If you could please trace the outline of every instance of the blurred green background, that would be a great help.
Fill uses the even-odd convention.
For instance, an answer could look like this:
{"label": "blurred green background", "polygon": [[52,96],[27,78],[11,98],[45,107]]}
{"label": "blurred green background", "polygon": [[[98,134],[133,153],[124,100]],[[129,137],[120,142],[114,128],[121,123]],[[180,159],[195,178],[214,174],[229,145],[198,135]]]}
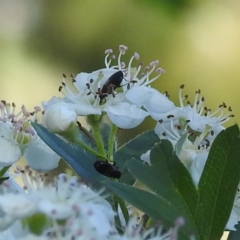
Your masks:
{"label": "blurred green background", "polygon": [[[240,58],[240,2],[236,0],[221,1],[159,0],[102,0],[94,1],[90,0],[72,1],[61,0],[55,1],[44,0],[38,1],[27,0],[23,1],[13,0],[0,0],[0,98],[15,103],[20,107],[23,102],[30,111],[34,105],[40,105],[41,101],[50,99],[53,95],[60,96],[58,90],[62,77],[62,73],[68,74],[72,73],[76,74],[82,71],[89,72],[104,67],[104,49],[113,48],[117,54],[119,43],[129,46],[128,57],[136,51],[141,55],[140,61],[147,65],[151,60],[160,59],[160,65],[167,71],[153,86],[163,92],[167,90],[170,94],[170,98],[178,105],[178,91],[181,84],[186,84],[184,94],[188,94],[192,100],[196,89],[201,89],[209,108],[216,109],[222,101],[232,107],[235,118],[228,123],[240,122],[239,94],[240,70],[239,66]],[[152,119],[140,127],[131,131],[125,131],[119,135],[135,134],[143,128],[151,128],[155,124]]]}

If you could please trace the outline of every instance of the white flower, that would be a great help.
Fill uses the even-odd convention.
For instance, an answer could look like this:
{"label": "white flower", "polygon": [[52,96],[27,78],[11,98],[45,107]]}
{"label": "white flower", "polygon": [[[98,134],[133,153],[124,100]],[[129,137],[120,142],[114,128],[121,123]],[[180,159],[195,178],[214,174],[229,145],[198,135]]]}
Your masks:
{"label": "white flower", "polygon": [[128,129],[133,128],[137,126],[142,123],[145,118],[145,117],[149,115],[148,112],[145,111],[135,106],[125,102],[121,102],[123,103],[119,103],[113,107],[114,106],[110,106],[104,109],[107,112],[108,116],[113,123],[117,126],[122,129]]}
{"label": "white flower", "polygon": [[185,124],[193,130],[196,131],[201,132],[205,129],[206,125],[211,127],[211,135],[215,135],[213,136],[216,137],[220,131],[224,129],[225,128],[221,125],[224,123],[234,116],[234,115],[231,114],[231,107],[230,107],[226,110],[228,111],[225,115],[222,109],[226,109],[227,107],[225,103],[222,103],[217,110],[212,113],[210,109],[209,109],[204,105],[205,99],[204,97],[200,95],[201,91],[200,90],[196,91],[195,99],[193,105],[192,105],[188,102],[186,106],[184,105],[183,100],[187,98],[187,96],[182,97],[182,91],[185,85],[181,85],[180,88],[179,95],[180,107],[182,111],[180,117],[183,123],[185,119]]}
{"label": "white flower", "polygon": [[[25,107],[23,105],[20,112],[17,115],[15,112],[15,104],[11,110],[11,105],[1,101],[0,106],[1,111],[0,124],[0,167],[8,166],[18,161],[21,156],[24,156],[30,166],[34,169],[41,171],[48,171],[57,166],[60,159],[60,157],[49,148],[38,136],[35,131],[32,127],[30,123],[30,113],[26,111]],[[36,113],[41,110],[37,107],[36,107],[32,117],[32,121],[36,117]]]}
{"label": "white flower", "polygon": [[39,211],[45,214],[52,219],[56,219],[60,220],[67,219],[71,217],[75,217],[83,219],[91,226],[100,234],[107,234],[113,229],[111,223],[114,219],[114,214],[112,210],[110,205],[105,200],[95,193],[90,189],[83,185],[75,178],[68,178],[65,174],[61,174],[58,178],[57,190],[53,187],[46,187],[33,192],[33,194],[38,200],[38,207]]}
{"label": "white flower", "polygon": [[[114,222],[114,213],[109,203],[103,198],[99,196],[100,192],[96,193],[83,184],[75,177],[69,177],[62,173],[58,178],[57,185],[54,187],[53,185],[43,186],[33,190],[31,187],[25,188],[29,192],[8,193],[1,195],[0,202],[0,229],[5,230],[4,235],[10,235],[13,228],[13,224],[16,220],[24,218],[36,213],[41,213],[45,215],[54,223],[49,229],[45,229],[42,234],[52,234],[54,237],[56,232],[58,236],[68,236],[67,240],[79,236],[80,232],[85,236],[101,236],[106,237],[112,234],[118,234],[113,224]],[[61,224],[59,226],[57,220],[65,220],[65,225]],[[30,174],[35,180],[36,176]],[[29,234],[25,236],[30,236]]]}
{"label": "white flower", "polygon": [[[176,219],[174,227],[163,233],[163,226],[160,226],[157,231],[153,229],[149,229],[148,231],[142,232],[142,227],[140,226],[136,226],[136,222],[137,222],[135,218],[130,219],[130,220],[125,230],[123,235],[116,239],[123,240],[141,240],[145,239],[156,240],[177,240],[178,238],[178,229],[183,226],[185,222],[183,218],[179,217],[181,218]],[[191,239],[190,236],[189,239]]]}
{"label": "white flower", "polygon": [[155,127],[155,131],[159,136],[160,138],[164,138],[170,140],[174,145],[177,141],[178,137],[187,132],[190,134],[199,134],[207,129],[209,131],[206,133],[205,140],[211,143],[215,138],[224,128],[222,125],[224,123],[234,116],[231,113],[231,107],[228,108],[228,112],[224,115],[223,109],[227,109],[225,103],[221,104],[215,112],[211,113],[211,110],[204,106],[204,97],[200,96],[200,90],[196,91],[196,94],[193,106],[188,102],[184,106],[183,100],[187,99],[187,95],[182,98],[182,92],[184,85],[180,87],[179,95],[180,107],[175,107],[173,103],[165,96],[155,90],[153,95],[149,102],[149,106],[145,104],[147,109],[152,117],[159,122]]}
{"label": "white flower", "polygon": [[196,186],[197,186],[207,159],[211,144],[213,143],[206,138],[209,132],[210,126],[206,126],[201,134],[196,134],[190,131],[189,133],[187,128],[183,129],[178,125],[178,120],[171,120],[170,122],[166,122],[160,123],[159,121],[155,127],[155,131],[158,136],[163,139],[167,139],[171,142],[176,153],[179,159],[186,167],[189,171],[191,175]]}
{"label": "white flower", "polygon": [[[46,120],[44,119],[44,125],[56,131],[63,128],[65,129],[70,121],[74,118],[70,111],[74,111],[78,116],[99,115],[107,113],[107,114],[111,120],[116,111],[122,111],[120,108],[122,102],[127,102],[132,110],[136,104],[140,108],[146,100],[147,101],[149,97],[146,86],[147,86],[158,78],[164,71],[160,68],[156,68],[158,61],[154,61],[146,68],[144,73],[142,73],[142,66],[140,63],[137,68],[132,67],[133,59],[139,59],[139,56],[136,52],[132,57],[127,65],[122,62],[122,55],[124,55],[128,47],[121,45],[120,44],[119,49],[120,53],[118,57],[116,65],[111,66],[112,61],[115,57],[112,53],[111,49],[106,50],[105,64],[105,68],[89,73],[82,72],[75,77],[72,76],[72,80],[73,86],[69,86],[66,81],[66,77],[64,74],[62,84],[59,89],[63,94],[65,98],[53,98],[47,103],[43,101],[43,106],[46,111]],[[48,110],[56,104],[63,106],[59,103],[65,103],[63,112],[67,112],[67,122],[63,116],[63,123],[61,123],[61,117],[47,118]],[[125,124],[124,123],[123,128],[131,128],[139,124]],[[157,73],[155,77],[150,78],[154,71]],[[134,95],[139,91],[140,98]],[[144,112],[138,109],[137,115]],[[59,123],[55,123],[52,121],[59,121]],[[68,108],[68,112],[65,108]]]}

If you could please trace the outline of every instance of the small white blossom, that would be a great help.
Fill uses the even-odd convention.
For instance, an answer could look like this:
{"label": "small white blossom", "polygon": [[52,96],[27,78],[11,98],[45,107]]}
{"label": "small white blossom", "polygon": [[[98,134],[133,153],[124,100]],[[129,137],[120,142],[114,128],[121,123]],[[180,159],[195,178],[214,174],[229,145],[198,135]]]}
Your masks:
{"label": "small white blossom", "polygon": [[[65,98],[53,98],[48,102],[43,102],[43,106],[45,110],[45,116],[43,116],[44,125],[51,130],[52,129],[56,132],[67,127],[70,121],[75,120],[75,116],[72,113],[73,110],[78,116],[82,116],[107,114],[111,121],[114,117],[115,113],[124,111],[123,110],[121,103],[128,104],[130,110],[130,120],[126,118],[125,113],[121,116],[124,122],[129,122],[131,123],[116,124],[123,121],[114,120],[112,121],[118,126],[124,128],[132,128],[140,124],[148,114],[139,108],[147,101],[150,96],[147,92],[147,86],[158,78],[163,72],[162,68],[157,68],[158,61],[153,61],[142,73],[142,64],[139,64],[136,68],[132,66],[134,60],[139,60],[139,55],[135,52],[127,65],[122,62],[122,57],[128,48],[120,44],[119,49],[120,53],[119,54],[116,65],[112,65],[112,61],[115,57],[112,50],[108,49],[106,52],[105,63],[105,68],[97,70],[91,73],[79,73],[75,78],[72,74],[72,86],[69,85],[66,80],[66,75],[63,75],[63,79],[62,84],[59,89],[63,94]],[[64,108],[55,116],[48,118],[48,114],[55,104]],[[66,112],[66,121],[64,117],[58,117],[63,111]],[[156,72],[155,76],[151,78],[151,75]],[[135,95],[139,93],[139,98]],[[134,108],[136,104],[138,108]]]}
{"label": "small white blossom", "polygon": [[[201,91],[200,90],[196,91],[194,102],[191,106],[190,102],[188,102],[185,106],[182,100],[187,99],[187,95],[183,97],[182,96],[182,90],[184,89],[184,85],[181,85],[180,88],[179,95],[180,107],[181,111],[182,109],[180,118],[183,120],[181,121],[185,120],[185,124],[194,131],[201,132],[207,127],[205,126],[210,126],[211,128],[210,130],[212,135],[217,136],[220,131],[224,129],[225,128],[221,125],[233,117],[231,107],[227,107],[225,103],[222,103],[217,110],[212,113],[210,109],[209,109],[204,105],[205,99],[204,97],[200,95]],[[227,113],[225,115],[223,109],[227,109]]]}
{"label": "small white blossom", "polygon": [[[18,161],[21,156],[24,156],[26,160],[31,167],[36,170],[43,171],[51,170],[57,166],[60,159],[60,157],[47,146],[38,136],[35,131],[30,124],[30,120],[35,121],[36,113],[40,111],[39,107],[35,107],[35,112],[31,114],[22,106],[20,113],[15,113],[15,104],[10,105],[10,104],[4,102],[0,102],[1,117],[0,118],[0,167],[8,166]],[[32,114],[32,119],[29,118]]]}

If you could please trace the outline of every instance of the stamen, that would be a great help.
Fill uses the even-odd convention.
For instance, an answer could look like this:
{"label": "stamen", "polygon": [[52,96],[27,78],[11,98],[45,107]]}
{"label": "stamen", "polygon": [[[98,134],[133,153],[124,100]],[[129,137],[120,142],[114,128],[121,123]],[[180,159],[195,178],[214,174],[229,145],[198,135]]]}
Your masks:
{"label": "stamen", "polygon": [[105,64],[106,68],[110,68],[111,61],[111,57],[108,62],[108,59],[109,55],[113,53],[113,50],[112,49],[108,49],[106,50],[105,51],[105,55],[106,53],[105,60]]}
{"label": "stamen", "polygon": [[128,49],[128,47],[124,45],[119,45],[119,50],[122,54],[126,54],[125,53]]}

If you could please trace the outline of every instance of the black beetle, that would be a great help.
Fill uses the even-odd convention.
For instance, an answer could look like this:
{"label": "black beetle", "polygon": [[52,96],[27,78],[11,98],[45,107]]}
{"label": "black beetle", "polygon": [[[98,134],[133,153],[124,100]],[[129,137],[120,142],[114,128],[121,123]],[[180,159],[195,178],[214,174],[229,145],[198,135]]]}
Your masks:
{"label": "black beetle", "polygon": [[117,71],[117,72],[110,76],[98,93],[101,101],[105,98],[110,94],[112,94],[114,97],[114,90],[119,87],[122,85],[120,85],[123,79],[123,72],[121,71]]}
{"label": "black beetle", "polygon": [[97,160],[94,164],[94,166],[97,172],[101,173],[101,174],[106,176],[108,177],[115,178],[119,179],[120,178],[122,173],[118,169],[115,165],[115,161],[113,165],[111,164],[107,161],[103,161]]}

